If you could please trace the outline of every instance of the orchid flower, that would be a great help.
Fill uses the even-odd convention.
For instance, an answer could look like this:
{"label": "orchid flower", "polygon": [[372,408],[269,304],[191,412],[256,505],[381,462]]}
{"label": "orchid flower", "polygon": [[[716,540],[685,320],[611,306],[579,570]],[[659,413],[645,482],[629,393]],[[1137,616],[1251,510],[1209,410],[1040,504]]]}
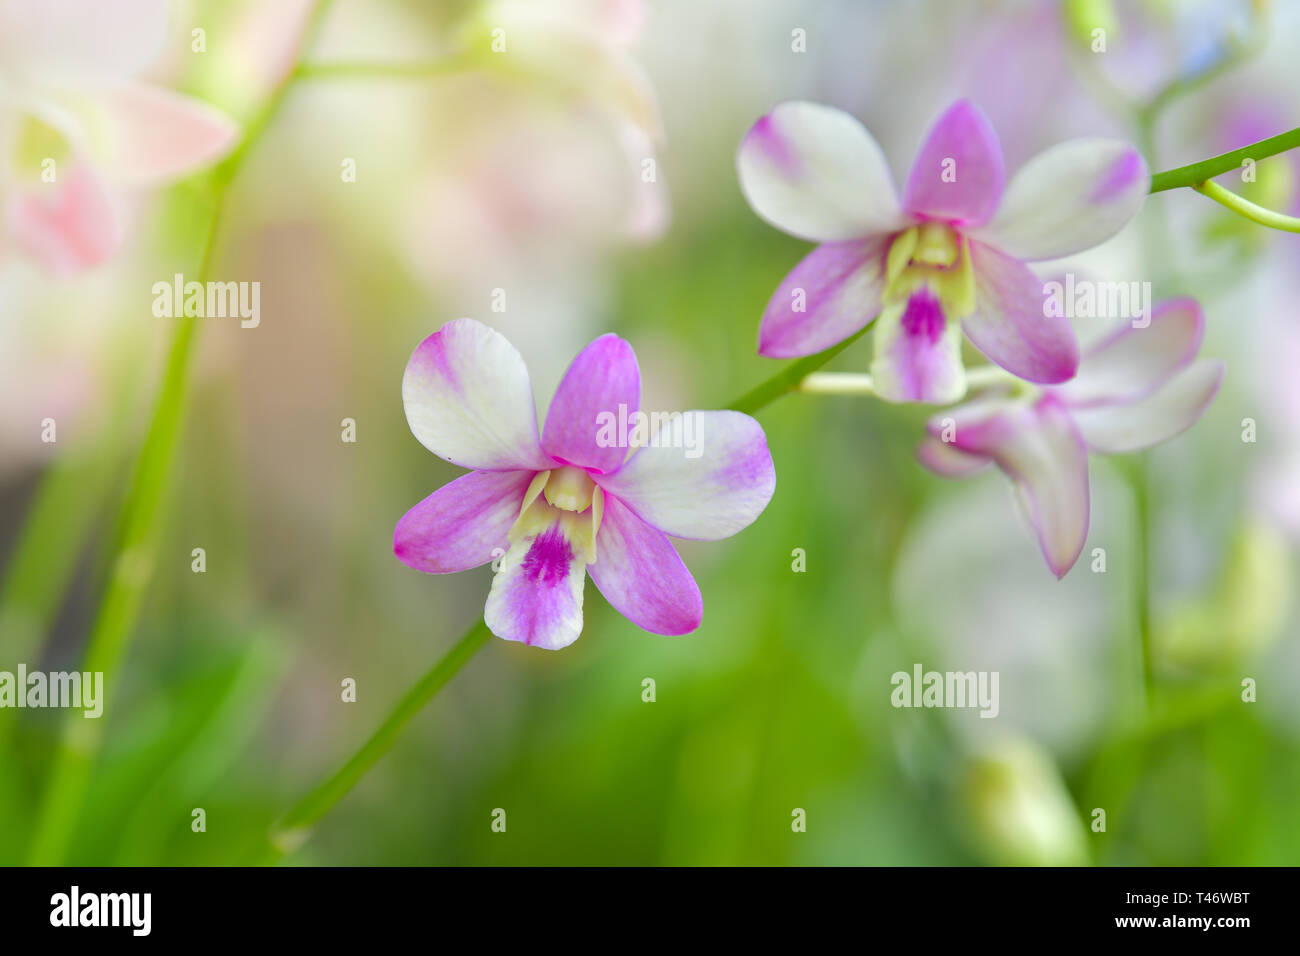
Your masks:
{"label": "orchid flower", "polygon": [[777,358],[811,355],[841,342],[877,318],[872,375],[878,394],[887,400],[946,403],[962,399],[967,386],[961,355],[962,331],[983,355],[1018,377],[1043,385],[1069,381],[1078,366],[1078,344],[1067,319],[1044,315],[1042,285],[1025,262],[1057,258],[1085,250],[1113,236],[1137,213],[1149,188],[1148,166],[1133,146],[1116,140],[1081,139],[1064,142],[1032,158],[1006,186],[1000,142],[985,115],[968,101],[958,101],[934,124],[919,152],[899,202],[884,155],[868,131],[846,112],[798,101],[780,105],[756,122],[740,145],[737,162],[742,189],[754,210],[772,225],[798,238],[820,243],[784,280],[767,306],[760,328],[759,353]]}
{"label": "orchid flower", "polygon": [[695,630],[702,618],[701,592],[668,537],[715,540],[734,535],[757,519],[775,491],[775,471],[762,429],[753,418],[735,411],[687,412],[698,424],[697,440],[686,450],[655,440],[632,450],[613,438],[609,415],[625,421],[639,410],[640,374],[631,345],[611,333],[594,340],[575,358],[555,393],[540,437],[528,373],[522,357],[501,334],[469,318],[449,322],[417,347],[405,370],[402,399],[414,437],[441,458],[472,471],[430,495],[399,519],[394,536],[394,553],[403,563],[426,573],[452,573],[501,559],[486,603],[485,622],[496,636],[550,649],[565,647],[581,635],[584,579],[588,573],[611,605],[639,627],[671,636]]}
{"label": "orchid flower", "polygon": [[1070,570],[1084,547],[1090,520],[1088,452],[1106,454],[1130,452],[1150,447],[1180,434],[1198,420],[1218,390],[1225,368],[1218,360],[1195,360],[1204,334],[1204,314],[1192,299],[1174,299],[1153,308],[1148,327],[1136,327],[1127,322],[1090,349],[1081,360],[1077,376],[1062,385],[995,392],[938,414],[927,423],[928,437],[918,450],[919,460],[932,471],[946,477],[965,477],[994,462],[1015,484],[1021,506],[1036,531],[1047,565],[1059,579]]}
{"label": "orchid flower", "polygon": [[167,0],[0,0],[0,200],[6,237],[0,249],[12,243],[55,275],[71,274],[99,264],[114,252],[122,238],[117,187],[159,184],[180,177],[219,158],[235,144],[237,129],[224,115],[198,101],[132,78],[157,58],[166,36]]}

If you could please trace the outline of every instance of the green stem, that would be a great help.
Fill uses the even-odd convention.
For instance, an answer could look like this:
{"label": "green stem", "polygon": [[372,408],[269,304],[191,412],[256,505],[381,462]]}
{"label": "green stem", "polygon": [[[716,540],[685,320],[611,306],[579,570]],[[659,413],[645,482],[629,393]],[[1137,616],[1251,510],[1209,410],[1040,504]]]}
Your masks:
{"label": "green stem", "polygon": [[1267,33],[1267,25],[1261,22],[1256,24],[1251,36],[1248,40],[1234,43],[1227,54],[1209,67],[1191,75],[1180,75],[1165,86],[1139,110],[1139,121],[1152,126],[1155,121],[1173,102],[1190,94],[1246,63],[1262,50]]}
{"label": "green stem", "polygon": [[[82,671],[112,673],[121,662],[139,616],[156,557],[163,500],[174,467],[184,414],[190,368],[198,333],[197,317],[181,316],[176,325],[154,409],[119,520],[115,554],[104,593],[86,648]],[[101,720],[86,720],[79,712],[66,717],[55,752],[29,851],[31,863],[55,866],[63,860],[83,804],[103,735]],[[281,106],[293,81],[292,73],[281,81],[248,127],[239,146],[212,172],[213,208],[197,274],[200,284],[209,280],[223,208],[228,189],[254,145]],[[301,49],[311,42],[333,0],[320,0],[304,33]]]}
{"label": "green stem", "polygon": [[781,371],[728,405],[728,409],[752,414],[784,395],[797,390],[808,374],[820,368],[865,334],[865,328],[841,342],[819,353],[793,361]]}
{"label": "green stem", "polygon": [[276,853],[291,853],[310,837],[312,826],[347,794],[370,768],[391,749],[401,732],[420,711],[473,657],[490,639],[491,633],[480,619],[404,696],[372,736],[336,772],[310,791],[270,829],[269,839]]}
{"label": "green stem", "polygon": [[1150,572],[1151,562],[1152,510],[1151,505],[1149,463],[1145,455],[1139,455],[1132,462],[1128,474],[1134,498],[1136,529],[1134,564],[1136,571],[1134,583],[1141,657],[1141,681],[1146,705],[1149,709],[1153,705],[1155,686],[1153,636],[1150,594],[1151,590]]}
{"label": "green stem", "polygon": [[[378,760],[390,750],[401,732],[411,720],[488,642],[491,634],[481,619],[403,696],[394,709],[370,738],[338,770],[315,787],[271,827],[266,836],[270,847],[258,848],[258,859],[263,862],[273,862],[301,846],[311,835],[312,827],[340,801]],[[797,390],[807,375],[828,362],[864,334],[865,329],[821,353],[792,362],[775,375],[726,407],[752,414],[784,395]]]}
{"label": "green stem", "polygon": [[1245,159],[1260,160],[1300,146],[1300,127],[1214,157],[1184,166],[1158,173],[1153,176],[1150,190],[1152,194],[1180,187],[1193,188],[1219,175],[1239,168]]}
{"label": "green stem", "polygon": [[1275,212],[1251,202],[1213,181],[1206,181],[1193,188],[1245,218],[1267,227],[1287,232],[1300,233],[1300,219]]}
{"label": "green stem", "polygon": [[[90,637],[81,669],[88,672],[114,673],[123,656],[140,608],[155,560],[161,499],[171,471],[179,436],[187,375],[196,335],[195,319],[185,316],[177,324],[153,416],[124,507],[116,557]],[[33,865],[57,865],[63,857],[89,783],[90,773],[102,739],[101,720],[85,720],[78,711],[65,718],[29,853]]]}

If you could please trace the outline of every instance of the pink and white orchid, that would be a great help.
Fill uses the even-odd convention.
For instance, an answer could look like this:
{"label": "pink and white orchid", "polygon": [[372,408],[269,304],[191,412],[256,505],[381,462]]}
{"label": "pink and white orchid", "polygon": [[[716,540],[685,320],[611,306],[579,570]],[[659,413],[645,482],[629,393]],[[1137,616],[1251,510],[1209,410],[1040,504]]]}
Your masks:
{"label": "pink and white orchid", "polygon": [[611,333],[594,340],[575,358],[555,393],[540,437],[528,373],[522,357],[501,334],[469,318],[449,322],[417,347],[405,370],[402,398],[414,437],[441,458],[472,471],[430,495],[404,515],[395,528],[394,552],[403,563],[426,573],[452,573],[501,559],[486,603],[485,622],[496,636],[554,650],[569,645],[581,635],[584,578],[587,573],[612,606],[638,626],[656,633],[674,635],[695,630],[702,618],[701,592],[668,537],[715,540],[734,535],[757,519],[775,491],[775,471],[762,429],[753,418],[735,411],[688,412],[699,425],[698,456],[656,441],[632,450],[609,441],[606,416],[635,416],[640,405],[640,373],[631,345]]}
{"label": "pink and white orchid", "polygon": [[1074,565],[1085,544],[1090,520],[1088,453],[1123,453],[1148,448],[1180,434],[1199,419],[1218,390],[1225,369],[1220,361],[1196,358],[1204,333],[1204,315],[1194,299],[1176,299],[1157,305],[1146,328],[1126,323],[1092,347],[1081,360],[1077,376],[1063,384],[1040,389],[1009,386],[937,415],[926,424],[929,436],[917,451],[920,461],[933,472],[946,477],[965,477],[994,462],[1015,483],[1020,503],[1037,534],[1047,564],[1059,579]]}
{"label": "pink and white orchid", "polygon": [[1075,332],[1063,317],[1044,317],[1042,285],[1025,262],[1057,258],[1085,250],[1115,235],[1139,210],[1150,185],[1147,164],[1133,146],[1116,140],[1078,138],[1034,156],[1007,185],[1001,148],[987,117],[969,101],[958,101],[934,123],[915,160],[900,203],[882,149],[858,120],[837,109],[805,102],[784,103],[756,122],[740,145],[737,162],[741,186],[752,208],[769,223],[796,237],[820,243],[785,279],[768,304],[760,328],[759,353],[777,358],[811,355],[842,341],[877,318],[872,375],[878,395],[892,401],[953,402],[965,395],[966,378],[961,356],[962,331],[992,361],[1025,380],[1050,385],[1071,379],[1079,363]]}
{"label": "pink and white orchid", "polygon": [[0,0],[0,196],[6,240],[0,246],[14,245],[56,275],[71,274],[96,265],[112,254],[122,239],[118,187],[160,184],[180,177],[220,158],[237,140],[236,126],[222,114],[193,99],[133,78],[161,54],[167,25],[167,0]]}

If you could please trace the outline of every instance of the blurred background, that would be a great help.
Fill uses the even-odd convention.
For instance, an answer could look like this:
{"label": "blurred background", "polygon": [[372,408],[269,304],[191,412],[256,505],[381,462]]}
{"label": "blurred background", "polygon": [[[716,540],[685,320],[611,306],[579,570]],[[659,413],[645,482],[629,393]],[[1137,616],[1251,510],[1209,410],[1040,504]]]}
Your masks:
{"label": "blurred background", "polygon": [[[410,506],[461,472],[424,451],[406,428],[399,383],[411,349],[450,318],[469,315],[500,329],[528,360],[541,415],[570,358],[594,336],[613,330],[636,348],[647,409],[721,408],[783,366],[755,355],[758,320],[771,293],[808,247],[766,226],[744,204],[734,170],[735,148],[752,121],[782,100],[811,99],[853,112],[874,132],[901,182],[929,122],[957,96],[972,97],[996,125],[1010,170],[1060,139],[1101,134],[1137,141],[1155,171],[1195,161],[1300,125],[1300,9],[1290,3],[691,0],[336,1],[299,57],[312,2],[173,2],[164,52],[147,75],[249,124],[300,58],[304,64],[228,189],[211,276],[261,284],[261,325],[200,319],[174,467],[161,492],[158,532],[139,564],[148,583],[114,668],[79,800],[52,804],[66,712],[0,710],[0,863],[23,863],[53,804],[66,835],[57,860],[80,864],[235,864],[258,858],[270,823],[365,740],[400,697],[481,615],[492,572],[423,576],[392,557],[392,527]],[[1149,454],[1092,460],[1093,520],[1083,559],[1061,583],[1047,570],[1000,474],[951,483],[928,475],[912,458],[929,408],[792,394],[760,413],[780,476],[775,499],[756,525],[726,543],[679,545],[705,596],[704,626],[678,639],[640,632],[587,586],[585,633],[572,648],[553,654],[494,639],[413,723],[391,752],[321,824],[288,864],[1294,864],[1300,860],[1300,645],[1295,594],[1300,508],[1300,238],[1255,227],[1187,189],[1155,196],[1121,236],[1052,270],[1153,283],[1156,298],[1198,296],[1209,319],[1204,354],[1226,360],[1225,386],[1197,427]],[[203,174],[162,189],[123,192],[124,243],[97,268],[57,278],[9,248],[0,262],[0,670],[77,670],[118,560],[119,521],[177,320],[154,316],[152,283],[195,274],[205,224]],[[925,669],[1000,672],[1000,715],[890,707],[891,673]],[[1276,210],[1300,208],[1299,155],[1264,160],[1246,194]],[[871,347],[864,338],[829,367],[865,372]],[[1140,634],[1154,646],[1155,692],[1143,690]],[[57,442],[41,441],[45,418],[57,420]]]}

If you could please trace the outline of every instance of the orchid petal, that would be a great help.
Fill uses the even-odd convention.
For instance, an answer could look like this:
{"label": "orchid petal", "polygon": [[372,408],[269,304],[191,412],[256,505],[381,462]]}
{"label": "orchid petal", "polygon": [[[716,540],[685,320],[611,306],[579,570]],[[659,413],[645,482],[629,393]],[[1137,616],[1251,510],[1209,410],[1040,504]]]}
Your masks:
{"label": "orchid petal", "polygon": [[1114,236],[1138,213],[1149,190],[1150,174],[1146,162],[1134,147],[1121,141],[1101,139],[1077,139],[1058,144],[1030,159],[1011,180],[996,216],[975,237],[1017,258],[1033,261],[1058,258],[1091,248]]}
{"label": "orchid petal", "polygon": [[841,110],[806,102],[784,102],[754,124],[741,143],[736,160],[741,188],[754,211],[772,225],[791,235],[815,242],[829,242],[857,239],[897,229],[904,225],[887,161],[872,135],[854,118]]}
{"label": "orchid petal", "polygon": [[916,453],[919,462],[934,474],[948,478],[964,478],[983,470],[992,462],[989,458],[960,451],[951,444],[929,435],[917,448]]}
{"label": "orchid petal", "polygon": [[[1090,510],[1087,447],[1066,406],[1049,395],[1034,405],[1006,403],[1000,411],[990,402],[956,420],[953,447],[958,451],[991,457],[1016,485],[1022,507],[1037,532],[1042,553],[1054,574],[1060,579],[1074,565],[1086,541]],[[932,436],[935,432],[936,424],[933,419],[929,425]]]}
{"label": "orchid petal", "polygon": [[1055,384],[1073,378],[1079,363],[1079,348],[1073,328],[1066,317],[1046,314],[1043,284],[1025,264],[990,247],[972,240],[968,244],[976,285],[976,310],[963,320],[963,327],[972,344],[992,361],[1019,377],[1039,384]]}
{"label": "orchid petal", "polygon": [[28,189],[13,196],[8,203],[5,212],[6,228],[17,246],[37,261],[53,276],[68,276],[93,267],[105,261],[122,242],[122,227],[112,199],[103,184],[86,163],[74,162],[64,174],[60,183]]}
{"label": "orchid petal", "polygon": [[568,646],[579,637],[583,623],[583,591],[585,580],[585,563],[565,535],[558,523],[537,534],[522,538],[507,551],[493,580],[484,615],[486,625],[498,637],[552,650]]}
{"label": "orchid petal", "polygon": [[966,99],[952,105],[933,125],[912,167],[904,193],[903,209],[914,216],[976,226],[986,223],[998,208],[1005,181],[1004,161],[997,135],[984,113]]}
{"label": "orchid petal", "polygon": [[1204,315],[1198,303],[1191,298],[1181,298],[1162,303],[1150,311],[1149,324],[1142,326],[1127,322],[1089,349],[1082,358],[1076,378],[1054,389],[1055,394],[1075,406],[1100,403],[1132,401],[1148,394],[1194,360],[1204,336]]}
{"label": "orchid petal", "polygon": [[959,400],[966,392],[966,378],[961,356],[961,326],[955,322],[948,322],[939,299],[926,287],[912,293],[906,303],[888,307],[877,322],[874,334],[875,356],[870,370],[874,389],[881,398],[895,402],[921,402],[945,404]]}
{"label": "orchid petal", "polygon": [[611,605],[636,625],[653,633],[668,635],[684,634],[696,629],[703,618],[702,598],[697,584],[666,535],[645,523],[611,494],[605,498],[605,508],[597,539],[597,562],[587,567],[590,577]]}
{"label": "orchid petal", "polygon": [[774,294],[764,313],[759,332],[759,353],[772,358],[799,357],[814,354],[841,342],[871,322],[879,314],[885,281],[885,254],[892,239],[882,236],[840,243],[828,243],[818,246],[795,267]]}
{"label": "orchid petal", "polygon": [[[679,423],[663,427],[646,447],[639,448],[617,473],[595,477],[600,486],[626,503],[644,522],[674,537],[715,541],[735,534],[753,522],[768,504],[775,490],[775,470],[762,428],[752,417],[735,411],[685,411]],[[683,441],[669,440],[668,430],[679,428]]]}
{"label": "orchid petal", "polygon": [[410,509],[398,522],[394,534],[394,554],[405,564],[422,572],[439,574],[456,572],[479,566],[506,552],[509,548],[508,531],[519,515],[524,496],[535,473],[527,471],[490,472],[476,471],[452,481]]}
{"label": "orchid petal", "polygon": [[239,140],[239,128],[231,119],[205,103],[160,87],[136,83],[117,86],[97,96],[87,117],[91,148],[100,166],[115,178],[135,185],[153,185],[179,178],[214,162],[226,155]]}
{"label": "orchid petal", "polygon": [[1100,453],[1123,453],[1150,447],[1173,438],[1194,424],[1201,416],[1217,392],[1224,373],[1224,364],[1215,360],[1200,360],[1176,375],[1153,392],[1133,402],[1107,404],[1074,409],[1072,414],[1089,446]]}
{"label": "orchid petal", "polygon": [[524,360],[501,334],[472,319],[455,319],[421,342],[410,357],[403,379],[402,394],[408,423],[417,440],[436,455],[462,467],[477,470],[544,470],[553,466],[540,450],[532,390]]}
{"label": "orchid petal", "polygon": [[628,448],[615,441],[604,440],[610,431],[609,423],[630,419],[638,411],[640,399],[640,373],[634,351],[627,342],[613,334],[606,334],[593,341],[573,360],[559,386],[549,408],[541,441],[547,454],[564,463],[605,472],[616,471],[627,458]]}

